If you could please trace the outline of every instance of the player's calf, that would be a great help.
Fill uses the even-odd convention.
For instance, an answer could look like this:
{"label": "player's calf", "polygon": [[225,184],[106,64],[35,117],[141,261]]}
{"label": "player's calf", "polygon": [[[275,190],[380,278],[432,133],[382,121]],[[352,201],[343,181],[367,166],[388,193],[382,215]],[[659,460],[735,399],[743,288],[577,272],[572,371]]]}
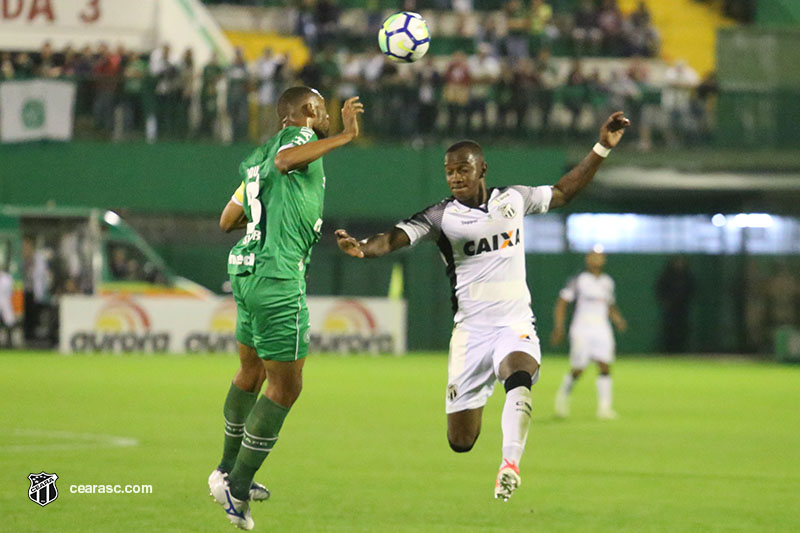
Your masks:
{"label": "player's calf", "polygon": [[570,413],[569,396],[576,382],[583,372],[583,368],[573,368],[568,372],[566,373],[557,392],[554,409],[557,417],[562,418],[568,417]]}

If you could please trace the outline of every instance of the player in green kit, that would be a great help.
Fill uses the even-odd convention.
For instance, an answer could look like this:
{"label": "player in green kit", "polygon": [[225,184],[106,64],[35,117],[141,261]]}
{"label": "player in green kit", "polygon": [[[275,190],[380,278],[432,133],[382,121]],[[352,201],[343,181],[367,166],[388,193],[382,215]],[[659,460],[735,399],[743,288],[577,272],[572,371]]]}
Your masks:
{"label": "player in green kit", "polygon": [[[216,501],[224,506],[228,518],[237,527],[248,530],[254,527],[248,502],[268,499],[269,491],[252,479],[277,441],[280,427],[302,388],[302,370],[308,347],[309,316],[305,300],[305,275],[312,248],[320,239],[325,183],[322,156],[359,136],[358,115],[364,111],[357,97],[346,100],[342,110],[343,132],[327,138],[330,119],[321,93],[307,87],[294,87],[286,90],[279,99],[277,109],[283,128],[242,162],[240,168],[242,183],[224,209],[220,221],[222,230],[247,229],[245,234],[228,255],[228,270],[237,307],[236,336],[239,348],[240,367],[233,380],[224,405],[225,433],[222,461],[209,477],[209,488]],[[264,395],[258,396],[265,379],[268,383]]]}

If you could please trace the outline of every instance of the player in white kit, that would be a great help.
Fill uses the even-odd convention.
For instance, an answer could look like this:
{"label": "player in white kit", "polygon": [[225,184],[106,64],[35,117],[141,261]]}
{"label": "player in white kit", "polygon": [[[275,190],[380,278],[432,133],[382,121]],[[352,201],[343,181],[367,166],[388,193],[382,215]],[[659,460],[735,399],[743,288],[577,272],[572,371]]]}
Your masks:
{"label": "player in white kit", "polygon": [[483,408],[498,380],[503,383],[507,395],[502,415],[502,460],[495,482],[494,497],[507,500],[521,482],[519,465],[524,449],[531,417],[531,386],[537,381],[541,356],[526,280],[523,223],[524,215],[542,213],[564,205],[589,183],[611,148],[617,145],[629,123],[622,112],[616,112],[602,125],[599,141],[582,162],[562,177],[555,186],[530,187],[521,185],[487,188],[485,178],[488,167],[479,144],[471,141],[458,142],[447,150],[444,161],[446,180],[453,195],[399,223],[389,231],[358,241],[342,230],[336,231],[339,246],[346,253],[356,258],[377,257],[424,240],[435,241],[441,253],[451,285],[455,327],[451,336],[446,397],[447,435],[451,448],[457,452],[469,452],[479,435]]}
{"label": "player in white kit", "polygon": [[13,279],[11,274],[0,269],[0,327],[11,328],[15,323],[15,316],[12,303],[13,289]]}
{"label": "player in white kit", "polygon": [[555,322],[550,344],[559,345],[563,339],[568,304],[574,303],[575,307],[569,331],[571,369],[565,376],[556,396],[555,407],[556,415],[563,418],[569,416],[569,396],[576,381],[592,360],[598,364],[599,373],[597,379],[597,417],[601,419],[613,419],[617,416],[612,407],[612,391],[610,367],[614,360],[615,346],[611,322],[621,333],[627,329],[627,324],[615,303],[615,288],[613,279],[603,271],[607,259],[599,246],[585,257],[587,269],[569,280],[566,286],[560,291],[554,314]]}

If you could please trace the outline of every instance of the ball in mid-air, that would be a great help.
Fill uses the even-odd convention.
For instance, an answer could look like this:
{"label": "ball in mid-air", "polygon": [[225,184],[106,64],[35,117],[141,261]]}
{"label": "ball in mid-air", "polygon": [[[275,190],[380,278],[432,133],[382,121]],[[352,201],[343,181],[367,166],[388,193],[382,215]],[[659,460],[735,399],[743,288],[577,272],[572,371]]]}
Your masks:
{"label": "ball in mid-air", "polygon": [[413,62],[423,57],[428,50],[430,42],[430,34],[426,22],[419,14],[411,12],[400,12],[392,15],[385,20],[379,32],[379,45],[381,50],[389,59],[399,62]]}

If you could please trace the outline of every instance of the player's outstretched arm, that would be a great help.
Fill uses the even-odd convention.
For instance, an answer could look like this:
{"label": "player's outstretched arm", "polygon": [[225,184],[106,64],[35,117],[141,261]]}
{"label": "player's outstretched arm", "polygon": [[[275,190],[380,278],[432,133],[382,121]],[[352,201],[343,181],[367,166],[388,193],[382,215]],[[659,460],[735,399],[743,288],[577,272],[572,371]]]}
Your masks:
{"label": "player's outstretched arm", "polygon": [[396,250],[410,245],[410,240],[407,234],[395,226],[392,230],[386,233],[380,233],[359,241],[352,237],[343,229],[336,230],[337,243],[342,251],[351,256],[358,258],[372,258],[382,256]]}
{"label": "player's outstretched arm", "polygon": [[609,317],[618,331],[624,333],[627,329],[627,322],[624,318],[616,305],[610,305],[609,308]]}
{"label": "player's outstretched arm", "polygon": [[277,169],[283,174],[304,167],[335,149],[347,144],[360,135],[360,128],[358,122],[358,116],[364,112],[363,105],[357,96],[349,99],[345,102],[342,111],[343,130],[340,134],[280,151],[276,156],[274,162]]}
{"label": "player's outstretched arm", "polygon": [[604,160],[611,148],[615,147],[623,136],[626,127],[630,125],[630,121],[624,117],[623,111],[617,111],[610,116],[601,128],[599,140],[595,146],[581,162],[561,178],[553,188],[553,195],[549,208],[553,209],[567,204],[579,192],[590,183],[600,165]]}
{"label": "player's outstretched arm", "polygon": [[552,346],[557,346],[563,341],[564,335],[568,303],[564,298],[559,297],[556,304],[554,312],[554,327],[551,335],[550,342]]}

